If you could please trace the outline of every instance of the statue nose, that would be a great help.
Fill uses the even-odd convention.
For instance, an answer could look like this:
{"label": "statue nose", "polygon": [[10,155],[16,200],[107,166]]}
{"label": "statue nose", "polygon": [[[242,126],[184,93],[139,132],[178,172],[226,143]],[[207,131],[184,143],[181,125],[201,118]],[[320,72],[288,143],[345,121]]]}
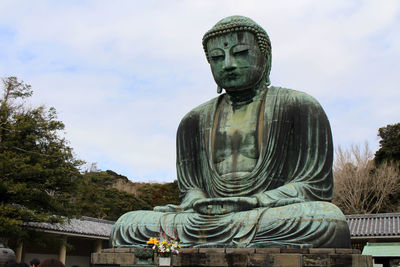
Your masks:
{"label": "statue nose", "polygon": [[233,57],[228,54],[229,55],[226,55],[224,62],[224,67],[223,65],[224,70],[229,71],[236,69],[236,64]]}

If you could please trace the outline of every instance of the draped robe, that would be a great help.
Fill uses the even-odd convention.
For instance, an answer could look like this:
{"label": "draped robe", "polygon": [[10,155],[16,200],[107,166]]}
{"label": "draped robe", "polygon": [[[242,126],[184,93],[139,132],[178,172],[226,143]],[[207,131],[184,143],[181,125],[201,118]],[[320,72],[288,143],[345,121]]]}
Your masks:
{"label": "draped robe", "polygon": [[344,215],[336,206],[330,203],[333,192],[332,163],[333,159],[333,149],[331,132],[329,122],[323,110],[317,101],[305,93],[278,87],[265,88],[257,128],[260,154],[255,167],[248,175],[238,178],[224,178],[217,173],[213,159],[213,144],[216,114],[219,104],[226,95],[224,94],[205,103],[194,109],[183,118],[179,126],[177,136],[177,166],[178,182],[182,203],[190,203],[203,198],[244,197],[256,197],[258,202],[257,208],[218,215],[209,215],[197,213],[193,209],[173,212],[143,211],[134,211],[124,214],[114,225],[111,236],[113,246],[122,247],[141,246],[150,238],[163,233],[173,238],[179,238],[185,247],[258,247],[281,246],[330,247],[350,247],[350,234]]}

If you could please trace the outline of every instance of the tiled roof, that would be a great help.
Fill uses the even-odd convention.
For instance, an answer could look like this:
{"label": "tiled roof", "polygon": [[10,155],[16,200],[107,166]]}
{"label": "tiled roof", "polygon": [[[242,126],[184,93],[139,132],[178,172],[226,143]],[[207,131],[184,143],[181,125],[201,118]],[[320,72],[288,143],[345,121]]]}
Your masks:
{"label": "tiled roof", "polygon": [[382,238],[388,237],[386,238],[400,237],[400,213],[383,213],[379,214],[370,214],[350,215],[346,215],[346,220],[349,226],[352,238],[363,238],[361,237],[369,238],[373,237]]}
{"label": "tiled roof", "polygon": [[108,239],[110,235],[111,230],[114,223],[113,221],[103,220],[84,216],[78,219],[73,219],[67,220],[63,223],[46,223],[30,222],[25,224],[26,226],[34,228],[42,231],[56,233],[67,233],[67,235],[83,236],[104,239]]}

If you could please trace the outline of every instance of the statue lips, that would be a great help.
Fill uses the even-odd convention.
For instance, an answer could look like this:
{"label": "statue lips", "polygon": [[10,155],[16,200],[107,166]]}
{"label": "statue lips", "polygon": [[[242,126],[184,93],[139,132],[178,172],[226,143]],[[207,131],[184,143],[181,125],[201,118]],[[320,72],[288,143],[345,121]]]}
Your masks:
{"label": "statue lips", "polygon": [[239,76],[240,75],[234,72],[229,72],[225,74],[224,77],[225,80],[231,80],[229,81],[236,80]]}

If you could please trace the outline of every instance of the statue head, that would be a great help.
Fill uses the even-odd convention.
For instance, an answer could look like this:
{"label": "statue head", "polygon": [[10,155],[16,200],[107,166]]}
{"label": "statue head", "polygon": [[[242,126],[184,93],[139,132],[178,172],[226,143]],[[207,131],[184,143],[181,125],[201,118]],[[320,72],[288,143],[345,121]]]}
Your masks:
{"label": "statue head", "polygon": [[239,91],[254,87],[261,82],[270,85],[269,75],[271,67],[271,46],[269,38],[265,30],[252,20],[246,17],[240,16],[231,16],[221,20],[210,30],[203,36],[203,46],[207,59],[210,64],[214,78],[219,87],[226,89],[228,91]]}

